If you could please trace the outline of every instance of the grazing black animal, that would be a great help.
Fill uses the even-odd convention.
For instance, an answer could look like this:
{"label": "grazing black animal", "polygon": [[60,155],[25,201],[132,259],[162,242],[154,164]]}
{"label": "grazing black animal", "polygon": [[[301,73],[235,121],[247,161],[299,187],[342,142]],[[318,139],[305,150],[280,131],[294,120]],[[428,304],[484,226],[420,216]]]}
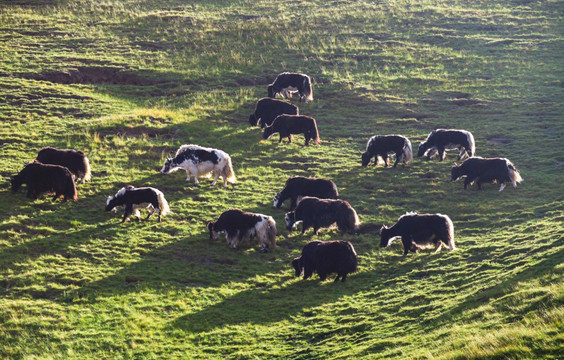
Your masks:
{"label": "grazing black animal", "polygon": [[262,245],[261,252],[265,252],[276,247],[276,224],[273,218],[266,215],[248,212],[243,211],[239,209],[233,209],[225,211],[221,214],[218,220],[210,222],[207,225],[210,235],[210,239],[217,239],[220,232],[225,232],[228,246],[233,249],[237,248],[241,241],[256,238],[258,242]]}
{"label": "grazing black animal", "polygon": [[456,249],[454,241],[454,229],[452,221],[448,216],[440,214],[425,214],[407,213],[399,218],[395,225],[389,228],[383,225],[380,231],[381,238],[380,247],[387,247],[391,244],[391,240],[396,237],[401,237],[405,256],[411,251],[415,253],[419,250],[431,246],[435,246],[435,252],[439,251],[443,243],[448,246],[450,250]]}
{"label": "grazing black animal", "polygon": [[108,211],[114,210],[117,206],[125,206],[124,215],[121,223],[125,222],[133,213],[140,221],[140,213],[139,209],[147,208],[149,211],[146,221],[156,210],[158,213],[158,221],[162,222],[162,217],[170,212],[169,206],[162,192],[156,188],[148,187],[144,187],[136,188],[130,185],[120,189],[114,196],[108,197],[105,210]]}
{"label": "grazing black animal", "polygon": [[293,93],[298,92],[301,101],[309,102],[313,100],[313,92],[310,77],[304,74],[284,72],[278,75],[273,83],[268,85],[268,97],[273,98],[278,94],[279,94],[286,98],[291,98]]}
{"label": "grazing black animal", "polygon": [[51,147],[43,147],[38,153],[36,160],[45,164],[50,164],[63,166],[69,169],[74,176],[77,183],[80,179],[82,183],[91,180],[91,172],[88,158],[85,155],[82,151],[80,151],[69,149],[58,149]]}
{"label": "grazing black animal", "polygon": [[367,166],[372,158],[375,157],[375,165],[378,165],[380,159],[382,159],[386,167],[389,165],[388,153],[395,153],[396,160],[393,166],[395,168],[399,161],[403,161],[406,164],[410,163],[413,158],[411,143],[409,139],[401,135],[376,135],[371,137],[367,143],[366,150],[362,155],[362,166]]}
{"label": "grazing black animal", "polygon": [[281,100],[266,97],[258,100],[254,113],[249,116],[249,123],[254,126],[258,125],[262,128],[271,125],[276,117],[283,114],[294,115],[299,115],[299,110],[297,106],[288,102]]}
{"label": "grazing black animal", "polygon": [[284,115],[286,114],[277,116],[271,125],[265,128],[262,137],[264,139],[268,139],[275,133],[279,133],[280,138],[279,143],[281,142],[283,138],[288,137],[290,144],[292,141],[292,134],[304,134],[305,138],[305,145],[308,146],[311,139],[317,144],[321,143],[315,119],[308,116],[300,115]]}
{"label": "grazing black animal", "polygon": [[474,138],[471,132],[465,130],[447,129],[438,129],[431,132],[425,141],[419,145],[418,152],[418,157],[425,156],[428,161],[438,154],[441,162],[446,158],[446,150],[457,149],[459,150],[458,160],[461,160],[465,156],[471,157],[475,155],[475,143]]}
{"label": "grazing black animal", "polygon": [[282,191],[276,194],[274,198],[274,208],[280,208],[286,199],[291,199],[290,210],[294,210],[301,198],[305,196],[315,197],[323,199],[337,199],[339,195],[337,187],[333,181],[327,179],[317,178],[309,178],[299,176],[288,178]]}
{"label": "grazing black animal", "polygon": [[298,222],[302,222],[302,235],[308,228],[313,227],[316,236],[320,227],[326,228],[336,223],[338,228],[342,235],[347,232],[357,234],[359,230],[360,222],[356,212],[347,201],[335,199],[321,199],[314,197],[303,197],[294,211],[286,213],[285,217],[287,230],[292,230]]}
{"label": "grazing black animal", "polygon": [[500,193],[505,187],[505,182],[511,182],[516,189],[517,184],[523,180],[515,166],[507,158],[490,158],[474,157],[466,160],[459,166],[456,165],[451,168],[451,181],[455,181],[462,177],[467,177],[464,181],[464,190],[475,181],[480,191],[481,189],[481,183],[491,183],[496,181],[500,181]]}
{"label": "grazing black animal", "polygon": [[352,244],[346,241],[337,240],[324,242],[320,241],[313,241],[309,242],[303,247],[301,256],[297,258],[293,259],[292,263],[296,276],[300,276],[303,273],[304,280],[310,278],[315,271],[319,276],[321,281],[325,281],[331,273],[338,273],[334,281],[336,282],[341,278],[343,283],[346,280],[347,274],[357,271],[357,255]]}
{"label": "grazing black animal", "polygon": [[15,193],[25,183],[27,187],[27,197],[35,199],[40,195],[48,192],[55,193],[52,199],[53,201],[62,196],[65,202],[69,199],[76,201],[78,200],[76,188],[71,172],[65,167],[58,165],[45,164],[35,161],[25,165],[21,171],[10,179],[12,191]]}

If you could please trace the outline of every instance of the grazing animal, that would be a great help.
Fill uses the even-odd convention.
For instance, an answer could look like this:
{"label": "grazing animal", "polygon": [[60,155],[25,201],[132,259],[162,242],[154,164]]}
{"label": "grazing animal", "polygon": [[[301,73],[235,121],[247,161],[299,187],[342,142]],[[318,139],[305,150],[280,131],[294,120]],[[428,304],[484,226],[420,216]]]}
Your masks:
{"label": "grazing animal", "polygon": [[396,160],[393,166],[395,168],[399,161],[403,161],[404,165],[411,162],[413,158],[411,143],[409,139],[401,135],[375,135],[369,139],[366,147],[366,151],[362,154],[362,166],[367,166],[372,158],[375,157],[375,166],[381,161],[378,160],[382,159],[386,167],[389,165],[388,153],[395,153]]}
{"label": "grazing animal", "polygon": [[225,187],[228,182],[235,183],[236,179],[233,169],[231,159],[228,154],[221,150],[203,147],[196,145],[182,145],[178,150],[174,158],[167,158],[160,172],[166,174],[182,169],[186,170],[187,176],[186,182],[188,183],[192,174],[194,177],[194,184],[199,185],[198,177],[210,177],[213,173],[215,177],[211,185],[215,185],[219,177],[222,176]]}
{"label": "grazing animal", "polygon": [[268,84],[268,97],[273,98],[278,94],[279,94],[286,98],[292,98],[292,93],[298,92],[300,98],[300,102],[305,100],[306,103],[313,101],[313,92],[310,78],[308,75],[297,73],[284,72],[278,75],[272,84]]}
{"label": "grazing animal", "polygon": [[25,165],[21,171],[10,179],[12,191],[15,193],[25,183],[27,187],[27,197],[37,199],[40,194],[49,192],[55,194],[52,199],[53,201],[62,196],[64,201],[70,199],[75,201],[78,200],[76,187],[71,172],[65,167],[59,165],[45,164],[35,161]]}
{"label": "grazing animal", "polygon": [[156,211],[158,212],[158,221],[161,222],[164,215],[170,213],[170,209],[168,203],[165,198],[163,193],[158,189],[150,187],[146,187],[136,188],[130,185],[120,189],[114,196],[107,199],[105,211],[110,211],[119,206],[125,206],[124,215],[122,221],[123,224],[132,214],[140,221],[140,211],[138,210],[145,208],[149,210],[149,213],[146,220]]}
{"label": "grazing animal", "polygon": [[80,151],[69,149],[58,149],[51,147],[43,147],[38,153],[36,160],[42,163],[47,164],[59,165],[68,168],[75,178],[76,182],[78,182],[80,178],[82,184],[83,182],[91,180],[91,172],[88,158],[85,155],[82,151]]}
{"label": "grazing animal", "polygon": [[262,139],[268,139],[275,133],[279,133],[280,138],[278,143],[282,142],[283,138],[288,137],[290,144],[292,141],[292,134],[304,134],[305,138],[305,145],[308,146],[311,139],[317,144],[321,143],[318,130],[315,119],[311,117],[302,115],[284,115],[286,114],[277,116],[271,125],[266,127],[262,135]]}
{"label": "grazing animal", "polygon": [[439,252],[443,243],[451,250],[457,249],[454,242],[454,229],[452,221],[448,216],[440,214],[425,214],[407,213],[401,216],[395,224],[389,228],[383,225],[380,231],[381,238],[380,247],[387,247],[391,244],[391,240],[396,237],[401,237],[404,250],[404,257],[410,251],[415,253],[419,250],[429,247],[435,246],[435,252]]}
{"label": "grazing animal", "polygon": [[249,123],[254,126],[258,125],[262,128],[271,125],[276,117],[283,114],[294,115],[299,115],[299,110],[297,106],[288,102],[281,100],[270,98],[263,98],[258,100],[254,113],[249,116]]}
{"label": "grazing animal", "polygon": [[295,177],[292,177],[287,180],[282,191],[276,194],[274,198],[274,208],[280,208],[286,199],[291,199],[290,210],[294,210],[302,197],[306,196],[315,197],[323,199],[337,199],[339,195],[337,187],[333,181],[327,179],[317,178],[309,178],[299,176]]}
{"label": "grazing animal", "polygon": [[225,232],[228,246],[233,249],[237,249],[238,245],[244,240],[251,240],[255,238],[262,245],[261,252],[267,252],[268,250],[276,247],[276,224],[274,220],[271,216],[255,213],[247,212],[237,209],[231,209],[222,213],[216,221],[208,222],[207,227],[210,235],[210,239],[217,239],[220,232]]}
{"label": "grazing animal", "polygon": [[298,222],[302,222],[302,235],[308,228],[313,227],[316,236],[319,229],[329,227],[335,223],[340,231],[342,236],[346,232],[358,234],[360,222],[356,212],[347,201],[335,199],[321,199],[314,197],[303,197],[294,211],[289,212],[285,214],[286,225],[287,229],[291,231],[295,227]]}
{"label": "grazing animal", "polygon": [[347,274],[357,271],[357,255],[352,244],[347,241],[337,240],[324,242],[320,241],[313,241],[309,242],[303,247],[301,256],[293,259],[292,263],[296,276],[300,276],[303,272],[303,280],[308,279],[316,271],[322,281],[326,280],[331,273],[337,273],[337,276],[333,282],[337,282],[341,278],[343,283],[346,280]]}
{"label": "grazing animal", "polygon": [[465,130],[447,129],[438,129],[431,132],[425,141],[420,144],[418,150],[418,157],[425,156],[428,161],[438,154],[441,162],[446,158],[446,150],[458,149],[459,151],[458,162],[465,156],[471,157],[475,155],[475,143],[474,138],[471,132]]}
{"label": "grazing animal", "polygon": [[474,157],[466,160],[459,166],[455,164],[451,170],[451,181],[455,181],[462,177],[466,177],[464,181],[464,190],[475,181],[480,191],[481,189],[481,183],[492,183],[496,181],[500,181],[500,193],[505,187],[505,182],[511,182],[516,189],[518,183],[523,180],[515,166],[507,158],[490,158]]}

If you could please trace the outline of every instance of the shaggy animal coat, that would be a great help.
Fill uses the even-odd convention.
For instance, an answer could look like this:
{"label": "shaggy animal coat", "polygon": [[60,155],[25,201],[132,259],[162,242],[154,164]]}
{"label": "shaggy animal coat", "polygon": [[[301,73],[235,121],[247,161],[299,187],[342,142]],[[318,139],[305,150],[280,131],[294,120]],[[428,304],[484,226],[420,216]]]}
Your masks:
{"label": "shaggy animal coat", "polygon": [[170,208],[162,192],[156,188],[148,187],[135,188],[132,186],[126,186],[118,191],[113,197],[108,197],[105,210],[110,211],[119,206],[125,206],[124,215],[121,223],[125,222],[133,213],[140,221],[140,213],[139,209],[147,208],[149,211],[146,221],[156,210],[158,213],[158,221],[161,222],[164,215],[170,213]]}
{"label": "shaggy animal coat", "polygon": [[325,242],[317,241],[312,241],[306,244],[303,249],[300,257],[293,259],[292,263],[296,276],[300,276],[303,273],[304,280],[310,278],[315,271],[323,282],[332,273],[338,273],[334,281],[338,281],[341,276],[342,282],[346,280],[347,274],[357,271],[357,255],[352,244],[349,242],[338,240]]}
{"label": "shaggy animal coat", "polygon": [[458,160],[461,160],[465,156],[471,157],[475,155],[475,143],[473,135],[469,131],[452,129],[438,129],[431,132],[425,141],[419,145],[418,152],[418,158],[425,155],[427,160],[431,159],[438,154],[441,162],[446,158],[446,150],[457,149],[459,150]]}
{"label": "shaggy animal coat", "polygon": [[209,177],[213,174],[215,177],[211,185],[215,185],[219,177],[222,176],[225,187],[229,181],[232,185],[236,180],[232,165],[230,155],[221,150],[203,147],[196,145],[182,145],[178,150],[174,158],[167,158],[160,172],[166,174],[182,169],[186,170],[187,176],[186,182],[188,183],[192,174],[194,177],[194,184],[199,185],[198,177]]}
{"label": "shaggy animal coat", "polygon": [[362,155],[362,166],[367,166],[372,158],[375,157],[375,165],[379,164],[379,159],[382,159],[386,167],[389,165],[388,153],[395,153],[396,160],[393,166],[395,168],[399,161],[403,161],[404,165],[411,162],[413,158],[411,142],[408,138],[400,135],[376,135],[369,139],[367,143],[366,150]]}
{"label": "shaggy animal coat", "polygon": [[13,193],[20,188],[22,184],[26,184],[27,188],[27,197],[35,199],[44,192],[56,193],[53,197],[53,201],[62,196],[65,202],[69,199],[74,200],[78,200],[76,188],[71,172],[65,167],[58,165],[44,164],[37,161],[28,164],[16,175],[12,177],[10,181]]}
{"label": "shaggy animal coat", "polygon": [[283,114],[292,115],[299,115],[299,110],[297,106],[288,102],[281,100],[269,98],[262,98],[257,103],[254,113],[249,116],[249,123],[254,126],[258,125],[262,128],[271,125],[276,117]]}
{"label": "shaggy animal coat", "polygon": [[291,199],[290,210],[294,210],[298,202],[305,196],[315,197],[323,199],[337,199],[339,195],[337,187],[333,181],[327,179],[315,178],[309,178],[297,176],[298,177],[292,177],[287,180],[283,190],[275,195],[274,200],[274,208],[280,208],[286,199]]}
{"label": "shaggy animal coat", "polygon": [[467,189],[468,185],[475,181],[480,191],[481,189],[481,183],[491,183],[497,181],[501,183],[499,191],[503,191],[505,187],[505,182],[511,182],[516,189],[518,183],[523,180],[514,165],[507,158],[488,158],[474,157],[464,161],[461,165],[452,167],[451,172],[451,181],[455,181],[462,177],[467,177],[464,181],[464,189]]}
{"label": "shaggy animal coat", "polygon": [[310,77],[304,74],[284,72],[278,75],[273,83],[268,86],[268,97],[273,98],[278,94],[279,94],[286,98],[291,98],[293,92],[298,92],[300,97],[300,101],[310,102],[313,101],[313,94]]}
{"label": "shaggy animal coat", "polygon": [[316,236],[320,227],[326,228],[336,223],[342,235],[347,232],[357,234],[359,230],[360,222],[356,212],[348,202],[342,200],[328,199],[321,199],[314,197],[303,197],[294,211],[286,213],[285,217],[287,230],[292,230],[298,222],[302,221],[302,235],[308,228],[313,227]]}
{"label": "shaggy animal coat", "polygon": [[88,158],[85,155],[82,151],[80,151],[69,149],[58,149],[51,147],[43,147],[38,153],[36,160],[45,164],[51,164],[63,166],[69,169],[72,174],[74,175],[77,183],[80,179],[82,183],[91,180],[91,172]]}
{"label": "shaggy animal coat", "polygon": [[305,145],[308,146],[311,139],[317,144],[321,143],[315,119],[308,116],[300,115],[280,115],[273,121],[272,125],[265,128],[262,137],[264,139],[268,139],[275,133],[279,133],[280,138],[279,143],[281,142],[283,138],[288,137],[290,144],[292,141],[292,134],[304,134],[305,140]]}
{"label": "shaggy animal coat", "polygon": [[262,245],[261,252],[265,252],[276,247],[276,224],[273,218],[266,215],[248,212],[237,209],[230,209],[221,214],[218,220],[210,222],[207,225],[211,239],[217,239],[220,232],[225,232],[228,246],[235,250],[241,242],[245,240],[251,240],[255,238]]}
{"label": "shaggy animal coat", "polygon": [[404,250],[404,257],[409,251],[416,252],[421,249],[431,246],[435,246],[435,252],[439,251],[443,243],[451,250],[456,249],[454,241],[454,229],[452,221],[448,216],[440,214],[425,214],[407,213],[399,218],[397,222],[391,227],[382,226],[380,233],[381,237],[380,247],[387,247],[391,244],[391,240],[396,237],[401,237]]}

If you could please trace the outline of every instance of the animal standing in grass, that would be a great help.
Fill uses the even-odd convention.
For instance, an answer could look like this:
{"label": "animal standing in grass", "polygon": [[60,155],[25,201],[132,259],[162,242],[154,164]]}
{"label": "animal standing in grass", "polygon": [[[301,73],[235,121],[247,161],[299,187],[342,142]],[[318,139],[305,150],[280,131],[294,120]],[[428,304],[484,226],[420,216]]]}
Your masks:
{"label": "animal standing in grass", "polygon": [[160,172],[166,174],[182,169],[186,170],[187,176],[186,182],[190,182],[190,177],[194,175],[194,184],[199,185],[198,177],[209,177],[213,174],[215,177],[211,185],[215,185],[220,175],[223,179],[224,185],[226,187],[228,182],[232,184],[236,182],[236,178],[234,173],[230,156],[221,150],[193,145],[182,145],[178,150],[174,158],[167,158]]}
{"label": "animal standing in grass", "polygon": [[446,150],[451,150],[455,149],[459,150],[458,162],[459,161],[466,156],[470,158],[475,155],[475,143],[474,138],[471,132],[465,130],[447,129],[438,129],[431,132],[425,141],[419,145],[417,157],[425,156],[427,160],[434,158],[438,153],[440,161],[444,160],[446,156]]}
{"label": "animal standing in grass", "polygon": [[239,245],[242,241],[256,239],[261,245],[261,252],[265,252],[276,247],[276,224],[274,220],[271,216],[256,213],[246,212],[239,209],[231,209],[222,213],[216,221],[208,222],[207,227],[210,235],[210,239],[217,239],[221,232],[225,232],[227,243],[230,248],[237,249]]}
{"label": "animal standing in grass", "polygon": [[300,101],[310,102],[313,101],[313,92],[310,77],[305,74],[285,72],[278,75],[273,83],[268,85],[268,97],[273,98],[279,94],[286,98],[292,98],[292,93],[298,92]]}
{"label": "animal standing in grass", "polygon": [[454,238],[454,229],[452,221],[448,216],[440,214],[427,214],[407,213],[399,218],[397,222],[391,227],[387,228],[384,224],[380,231],[381,238],[380,247],[388,247],[394,237],[401,237],[404,250],[404,257],[410,251],[415,253],[419,250],[429,247],[435,247],[435,252],[439,252],[443,243],[451,250],[456,249]]}
{"label": "animal standing in grass", "polygon": [[91,180],[91,173],[89,161],[84,152],[70,149],[58,149],[51,147],[43,147],[38,153],[36,160],[42,163],[47,164],[59,165],[68,168],[75,178],[76,182],[78,182],[80,178],[82,184],[83,182]]}
{"label": "animal standing in grass", "polygon": [[169,205],[161,191],[155,188],[147,187],[136,188],[132,186],[127,186],[122,188],[113,196],[107,199],[105,211],[110,211],[119,206],[125,206],[125,208],[122,223],[129,219],[132,214],[140,221],[140,209],[147,209],[149,213],[146,219],[147,221],[156,210],[158,214],[158,221],[162,222],[162,216],[167,215],[170,211]]}
{"label": "animal standing in grass", "polygon": [[285,215],[286,226],[289,231],[296,227],[297,223],[302,222],[302,234],[311,227],[314,229],[314,234],[317,235],[320,228],[326,228],[332,226],[335,222],[342,236],[346,233],[358,234],[359,230],[360,222],[356,212],[347,201],[335,199],[321,199],[314,197],[303,197],[294,211],[288,212]]}
{"label": "animal standing in grass", "polygon": [[505,187],[505,182],[511,182],[516,189],[518,183],[523,180],[515,166],[507,158],[490,158],[474,157],[466,160],[460,165],[455,165],[451,170],[451,181],[455,181],[462,177],[466,177],[464,181],[464,189],[466,190],[469,185],[476,181],[479,190],[482,190],[481,183],[492,183],[498,181],[500,184],[500,193]]}
{"label": "animal standing in grass", "polygon": [[395,153],[396,160],[393,166],[394,168],[401,160],[404,164],[408,164],[413,160],[412,148],[410,140],[404,136],[400,135],[376,135],[371,137],[367,143],[366,150],[362,155],[361,160],[362,166],[367,166],[372,158],[375,157],[375,166],[382,160],[387,168],[389,164],[389,160],[388,153]]}
{"label": "animal standing in grass", "polygon": [[283,114],[292,115],[299,115],[299,110],[297,106],[288,102],[281,100],[270,98],[262,98],[257,103],[254,113],[249,116],[249,123],[254,126],[258,125],[262,128],[271,125],[276,117]]}
{"label": "animal standing in grass", "polygon": [[337,240],[324,242],[320,241],[313,241],[309,242],[303,247],[301,256],[297,258],[293,259],[292,263],[296,276],[303,274],[303,280],[308,279],[316,271],[322,281],[326,280],[331,273],[338,273],[334,281],[337,282],[340,277],[342,282],[346,281],[347,274],[357,271],[357,255],[353,246],[350,242],[346,241]]}
{"label": "animal standing in grass", "polygon": [[62,196],[64,201],[71,200],[78,200],[76,187],[71,172],[65,167],[58,165],[45,164],[35,161],[25,165],[21,171],[10,179],[12,191],[17,192],[24,183],[27,187],[27,198],[37,199],[40,194],[47,193],[55,193],[52,199],[53,201]]}
{"label": "animal standing in grass", "polygon": [[339,196],[338,190],[336,184],[331,180],[319,178],[308,178],[299,176],[288,178],[282,191],[276,194],[274,198],[274,208],[280,208],[286,199],[291,199],[290,210],[294,210],[301,199],[305,196],[315,197],[323,199],[337,199]]}
{"label": "animal standing in grass", "polygon": [[317,126],[315,119],[308,116],[300,115],[280,115],[273,121],[272,125],[265,127],[262,137],[264,139],[268,139],[275,133],[279,133],[280,138],[279,143],[286,137],[288,138],[290,143],[292,142],[292,134],[304,134],[305,140],[305,145],[308,146],[311,139],[317,144],[321,143]]}

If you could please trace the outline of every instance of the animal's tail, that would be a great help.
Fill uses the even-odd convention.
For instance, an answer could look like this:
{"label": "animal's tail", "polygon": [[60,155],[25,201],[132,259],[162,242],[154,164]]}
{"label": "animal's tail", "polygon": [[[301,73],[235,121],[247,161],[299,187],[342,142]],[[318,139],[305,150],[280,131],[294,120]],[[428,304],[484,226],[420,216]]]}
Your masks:
{"label": "animal's tail", "polygon": [[349,224],[351,223],[353,224],[353,228],[354,234],[359,234],[360,226],[360,221],[358,216],[354,208],[350,207],[350,204],[349,207]]}
{"label": "animal's tail", "polygon": [[469,147],[467,150],[468,157],[471,157],[475,156],[475,141],[473,136],[472,133],[468,132],[467,133],[467,138],[469,146]]}
{"label": "animal's tail", "polygon": [[159,191],[157,197],[158,195],[158,200],[160,212],[161,217],[170,213],[170,209],[167,201],[165,198],[163,193]]}
{"label": "animal's tail", "polygon": [[450,250],[455,250],[456,248],[454,240],[454,227],[452,221],[448,216],[444,215],[443,215],[446,221],[448,229],[447,228],[448,236],[448,244],[447,244]]}
{"label": "animal's tail", "polygon": [[410,140],[406,138],[406,141],[403,149],[402,156],[401,160],[405,163],[408,164],[413,161],[413,155],[412,146]]}
{"label": "animal's tail", "polygon": [[231,159],[229,155],[227,155],[226,158],[226,164],[223,170],[223,175],[224,179],[232,184],[236,183],[236,179],[232,165]]}
{"label": "animal's tail", "polygon": [[352,272],[356,272],[357,270],[358,261],[357,260],[357,255],[353,246],[350,242],[348,242],[346,243],[349,249],[349,253],[351,269],[350,267],[349,271]]}
{"label": "animal's tail", "polygon": [[77,201],[78,200],[77,191],[74,181],[71,175],[69,170],[68,182],[67,185],[70,197],[73,201]]}
{"label": "animal's tail", "polygon": [[510,161],[506,159],[507,166],[509,174],[509,178],[510,178],[514,187],[517,187],[517,183],[519,183],[523,181],[522,177],[521,177],[519,172],[515,167]]}
{"label": "animal's tail", "polygon": [[83,183],[86,181],[90,181],[91,179],[91,171],[89,161],[87,157],[85,155],[84,160],[84,164],[85,172],[83,176],[82,183]]}
{"label": "animal's tail", "polygon": [[265,236],[266,234],[265,240],[267,243],[269,248],[275,248],[276,246],[276,235],[277,231],[276,228],[276,224],[273,218],[269,216],[267,219],[266,223]]}
{"label": "animal's tail", "polygon": [[317,126],[316,122],[314,119],[312,128],[311,130],[312,134],[309,134],[313,137],[312,138],[316,144],[321,144],[321,142]]}
{"label": "animal's tail", "polygon": [[304,80],[303,84],[306,95],[306,102],[310,102],[313,101],[313,92],[311,83],[310,78],[306,76],[304,79]]}

